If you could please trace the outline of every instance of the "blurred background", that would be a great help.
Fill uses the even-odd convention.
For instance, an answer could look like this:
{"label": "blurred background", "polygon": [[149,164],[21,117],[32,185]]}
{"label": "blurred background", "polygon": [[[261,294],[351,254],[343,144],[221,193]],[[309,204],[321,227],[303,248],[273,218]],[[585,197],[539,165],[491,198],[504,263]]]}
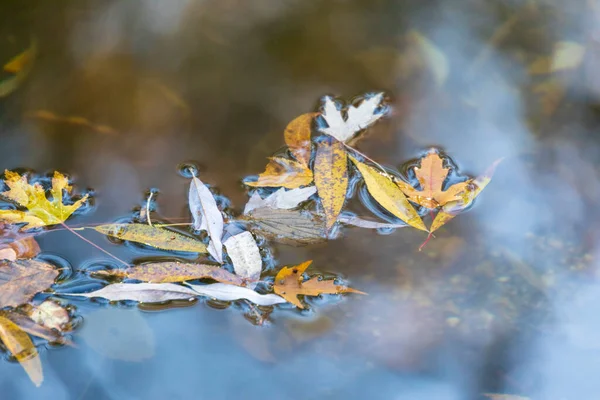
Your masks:
{"label": "blurred background", "polygon": [[[126,306],[108,308],[92,302],[75,302],[83,322],[73,336],[78,348],[41,348],[46,382],[36,390],[18,364],[0,361],[0,391],[5,399],[179,399],[202,398],[327,399],[350,398],[397,399],[486,399],[485,393],[503,393],[544,400],[596,398],[600,390],[597,374],[600,357],[600,332],[598,251],[600,56],[600,1],[567,2],[555,0],[456,1],[344,0],[64,0],[59,2],[5,0],[0,6],[0,61],[2,65],[29,48],[36,57],[19,71],[3,71],[0,93],[0,169],[26,168],[42,174],[57,170],[70,174],[80,190],[95,189],[94,212],[74,219],[75,224],[110,222],[144,203],[147,189],[159,188],[158,211],[169,218],[187,217],[187,181],[176,173],[181,162],[198,162],[202,179],[231,200],[233,209],[240,211],[248,198],[240,179],[263,171],[266,158],[283,146],[283,129],[293,117],[317,109],[324,94],[348,100],[368,92],[385,91],[393,113],[372,128],[356,147],[384,165],[398,167],[435,145],[445,151],[464,174],[476,176],[499,157],[506,157],[473,209],[446,225],[420,253],[424,233],[403,228],[388,235],[349,227],[338,240],[307,247],[272,246],[279,266],[314,259],[315,269],[337,273],[370,296],[310,300],[311,310],[276,309],[268,327],[253,326],[237,305],[209,304],[154,312]],[[76,269],[107,261],[101,253],[63,231],[40,236],[41,249],[65,259]],[[131,262],[139,256],[90,234],[89,238]],[[355,199],[350,204],[361,216],[369,212]]]}

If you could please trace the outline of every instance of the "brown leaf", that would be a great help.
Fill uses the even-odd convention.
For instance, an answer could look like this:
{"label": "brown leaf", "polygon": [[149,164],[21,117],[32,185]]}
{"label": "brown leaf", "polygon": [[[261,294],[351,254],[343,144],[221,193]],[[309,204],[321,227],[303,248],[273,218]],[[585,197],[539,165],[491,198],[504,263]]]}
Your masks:
{"label": "brown leaf", "polygon": [[219,282],[242,286],[244,283],[243,279],[218,266],[212,265],[174,262],[159,262],[139,265],[123,270],[118,270],[96,271],[93,275],[99,275],[114,276],[123,278],[134,279],[152,283],[160,283],[179,282],[197,279],[212,279]]}
{"label": "brown leaf", "polygon": [[313,118],[318,114],[316,113],[307,113],[299,116],[290,122],[285,129],[284,134],[285,142],[296,159],[305,166],[308,166],[311,155],[311,126]]}
{"label": "brown leaf", "polygon": [[19,260],[12,262],[8,261],[0,262],[0,308],[11,306],[15,307],[31,300],[36,294],[49,288],[53,283],[59,272],[52,265],[33,260]]}
{"label": "brown leaf", "polygon": [[281,296],[293,304],[300,308],[305,308],[297,296],[301,295],[316,296],[322,294],[356,293],[361,294],[366,294],[366,293],[341,285],[337,285],[334,280],[321,280],[316,276],[304,282],[302,275],[312,262],[312,259],[294,267],[283,267],[278,273],[275,279],[274,288],[275,293]]}
{"label": "brown leaf", "polygon": [[336,222],[337,218],[341,211],[344,204],[348,185],[348,175],[347,154],[343,144],[332,138],[327,138],[318,144],[314,166],[314,180],[326,217],[326,227],[329,231]]}
{"label": "brown leaf", "polygon": [[0,244],[0,259],[4,259],[14,261],[17,259],[32,258],[39,254],[41,250],[37,242],[33,236],[28,236],[10,243],[4,244]]}
{"label": "brown leaf", "polygon": [[292,189],[308,185],[313,181],[313,173],[305,164],[289,159],[278,157],[272,157],[266,167],[266,171],[259,175],[258,180],[254,182],[245,182],[246,185],[254,187],[283,187]]}
{"label": "brown leaf", "polygon": [[25,370],[34,384],[39,387],[43,381],[42,365],[36,349],[28,335],[17,325],[5,317],[0,316],[0,338],[4,344]]}
{"label": "brown leaf", "polygon": [[0,311],[0,316],[7,318],[17,325],[24,331],[29,334],[48,340],[51,343],[60,343],[75,346],[72,342],[63,336],[60,332],[38,324],[27,316],[14,311]]}
{"label": "brown leaf", "polygon": [[54,330],[63,331],[63,327],[70,322],[70,317],[68,311],[55,302],[47,300],[40,304],[32,307],[28,314],[30,318],[38,324]]}
{"label": "brown leaf", "polygon": [[268,239],[278,242],[293,245],[299,245],[316,243],[321,242],[326,240],[326,235],[325,222],[322,217],[314,213],[304,210],[275,209],[268,207],[263,207],[254,209],[242,218],[251,222],[253,228]]}

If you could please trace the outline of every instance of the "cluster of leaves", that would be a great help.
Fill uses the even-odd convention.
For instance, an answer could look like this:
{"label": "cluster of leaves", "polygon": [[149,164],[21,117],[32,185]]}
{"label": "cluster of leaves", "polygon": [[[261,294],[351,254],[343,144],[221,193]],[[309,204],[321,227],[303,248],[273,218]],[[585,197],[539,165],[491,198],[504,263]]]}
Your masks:
{"label": "cluster of leaves", "polygon": [[[4,182],[7,188],[0,196],[14,204],[13,208],[0,210],[3,232],[0,250],[0,298],[0,338],[6,347],[23,366],[36,384],[42,381],[41,367],[36,351],[27,333],[58,343],[69,343],[62,335],[69,327],[69,313],[53,302],[31,303],[35,295],[51,288],[59,274],[58,268],[34,258],[40,250],[33,236],[44,232],[43,228],[60,225],[122,263],[125,267],[90,272],[97,278],[105,278],[109,283],[100,289],[87,293],[70,292],[59,295],[122,301],[158,303],[174,300],[190,300],[201,296],[226,301],[243,300],[264,322],[264,316],[256,306],[266,307],[289,302],[300,309],[305,308],[304,297],[326,294],[363,293],[336,280],[324,280],[317,274],[307,275],[311,261],[280,269],[273,278],[266,269],[259,245],[261,238],[298,245],[327,240],[338,223],[370,228],[411,226],[431,233],[469,206],[489,181],[495,164],[482,177],[467,179],[444,188],[449,169],[437,151],[432,150],[423,157],[414,172],[417,181],[414,185],[391,174],[349,145],[357,134],[385,115],[387,108],[381,93],[363,99],[358,105],[344,108],[327,96],[321,112],[301,115],[289,124],[284,134],[289,150],[288,155],[271,158],[264,172],[255,180],[246,180],[245,184],[255,189],[245,207],[243,215],[235,217],[225,213],[212,191],[190,168],[189,207],[192,217],[191,232],[175,231],[170,225],[151,223],[149,197],[144,217],[129,223],[104,224],[91,228],[104,235],[162,250],[192,253],[203,255],[197,262],[182,262],[177,259],[130,265],[87,239],[65,224],[66,220],[87,201],[88,195],[72,197],[72,189],[66,176],[56,171],[49,185],[29,182],[27,176],[6,170]],[[348,195],[349,178],[352,173],[361,177],[369,193],[380,206],[400,221],[396,222],[378,222],[341,214]],[[433,209],[440,210],[428,231],[420,214]],[[322,136],[313,135],[313,124],[316,119]],[[34,317],[44,313],[53,315],[47,318]]]}

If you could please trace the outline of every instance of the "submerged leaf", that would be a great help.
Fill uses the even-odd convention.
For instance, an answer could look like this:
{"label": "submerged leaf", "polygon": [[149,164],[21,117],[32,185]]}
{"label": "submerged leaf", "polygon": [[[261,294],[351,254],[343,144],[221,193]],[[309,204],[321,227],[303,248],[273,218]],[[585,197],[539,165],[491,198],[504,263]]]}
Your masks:
{"label": "submerged leaf", "polygon": [[326,240],[326,230],[325,223],[322,217],[306,210],[294,210],[276,209],[266,207],[254,209],[243,218],[251,222],[252,226],[264,236],[271,240],[282,243],[294,245],[301,245],[321,242]]}
{"label": "submerged leaf", "polygon": [[5,317],[0,316],[0,338],[4,344],[25,370],[28,375],[34,384],[39,387],[43,381],[43,375],[41,362],[38,353],[29,336],[17,325]]}
{"label": "submerged leaf", "polygon": [[31,260],[18,260],[13,262],[7,261],[0,262],[0,308],[11,306],[15,307],[28,302],[38,293],[48,289],[53,283],[59,272],[51,265],[39,261]]}
{"label": "submerged leaf", "polygon": [[257,286],[255,281],[259,280],[262,270],[262,258],[257,244],[254,238],[250,232],[246,231],[229,238],[224,242],[228,255],[232,262],[236,274],[241,277],[251,282],[247,285],[251,288]]}
{"label": "submerged leaf", "polygon": [[98,297],[106,299],[110,301],[118,301],[127,300],[150,303],[158,303],[173,300],[184,300],[191,299],[197,295],[197,293],[186,287],[171,283],[139,283],[135,284],[129,283],[117,283],[108,285],[99,290],[88,293],[61,293],[61,295],[68,296],[78,296],[90,298]]}
{"label": "submerged leaf", "polygon": [[84,117],[71,115],[63,116],[59,115],[47,110],[35,110],[25,114],[26,117],[43,121],[48,122],[60,123],[72,125],[82,126],[101,134],[112,135],[116,135],[119,133],[114,129],[107,125],[95,123]]}
{"label": "submerged leaf", "polygon": [[411,31],[408,36],[409,40],[418,48],[427,66],[430,70],[436,82],[440,86],[444,84],[449,74],[449,67],[447,58],[444,54],[436,45],[423,35],[416,31]]}
{"label": "submerged leaf", "polygon": [[289,209],[297,207],[302,202],[306,200],[311,196],[316,193],[317,190],[315,186],[309,186],[309,187],[287,190],[283,188],[279,189],[263,200],[257,192],[252,195],[245,207],[244,212],[246,214],[257,208],[269,207],[279,209]]}
{"label": "submerged leaf", "polygon": [[322,141],[318,145],[315,159],[314,170],[314,178],[320,200],[324,210],[326,218],[326,227],[329,231],[336,222],[337,218],[341,211],[345,201],[348,187],[348,172],[347,153],[342,143],[332,139]]}
{"label": "submerged leaf", "polygon": [[175,262],[159,262],[157,263],[149,263],[135,266],[122,270],[116,269],[105,271],[95,271],[93,275],[112,276],[138,280],[151,283],[167,283],[180,282],[188,280],[203,279],[212,279],[223,283],[227,283],[235,285],[243,285],[244,280],[219,266],[211,265],[187,263]]}
{"label": "submerged leaf", "polygon": [[351,161],[355,164],[363,177],[368,191],[379,204],[386,210],[408,224],[419,230],[428,231],[417,212],[397,185],[389,177],[373,167],[363,163],[350,156]]}
{"label": "submerged leaf", "polygon": [[575,42],[563,41],[555,43],[550,72],[554,72],[576,68],[580,66],[583,60],[586,50],[584,46]]}
{"label": "submerged leaf", "polygon": [[123,240],[135,242],[143,244],[164,250],[180,251],[200,253],[207,253],[206,245],[200,241],[173,231],[155,226],[133,223],[135,224],[107,224],[94,227],[95,230],[103,234]]}
{"label": "submerged leaf", "polygon": [[299,116],[290,122],[285,129],[284,134],[285,141],[291,152],[295,156],[296,160],[307,167],[311,156],[311,124],[314,117],[319,114],[315,113],[307,113]]}
{"label": "submerged leaf", "polygon": [[4,97],[15,91],[25,80],[28,76],[32,68],[34,59],[35,59],[37,52],[37,40],[32,39],[30,47],[7,62],[3,67],[4,71],[15,74],[13,76],[2,81],[0,81],[0,97]]}
{"label": "submerged leaf", "polygon": [[17,312],[11,311],[0,311],[0,316],[9,319],[27,333],[41,338],[47,340],[51,343],[57,343],[73,345],[71,341],[64,337],[60,332],[39,324],[28,317]]}
{"label": "submerged leaf", "polygon": [[348,107],[347,116],[345,120],[335,103],[329,96],[325,97],[324,102],[322,116],[328,126],[319,128],[320,131],[333,137],[341,142],[346,142],[352,138],[356,133],[366,128],[382,117],[385,113],[382,109],[383,93],[379,93],[363,100],[357,108],[352,105]]}
{"label": "submerged leaf", "polygon": [[308,185],[313,182],[313,173],[308,166],[296,161],[279,157],[272,157],[269,162],[264,173],[260,174],[257,181],[251,182],[244,182],[247,186],[258,187],[282,187],[292,189]]}
{"label": "submerged leaf", "polygon": [[206,185],[201,181],[197,177],[193,176],[189,192],[189,205],[193,218],[193,226],[195,230],[206,230],[210,238],[210,242],[208,246],[208,251],[219,263],[223,263],[222,254],[222,245],[221,240],[223,233],[224,224],[223,217],[217,206],[216,201],[212,194]]}
{"label": "submerged leaf", "polygon": [[[81,199],[70,205],[63,204],[63,191],[70,195],[72,188],[69,186],[67,177],[56,171],[52,180],[52,187],[50,191],[52,198],[51,202],[47,198],[44,190],[39,184],[31,185],[29,184],[26,176],[21,176],[17,173],[7,170],[5,173],[5,183],[10,189],[1,195],[28,209],[27,213],[21,213],[11,210],[4,210],[0,211],[0,219],[11,223],[20,222],[28,222],[35,226],[51,225],[63,223],[75,211],[84,203],[88,196],[87,194]],[[23,220],[17,220],[18,216],[23,216]],[[28,220],[25,217],[35,217]],[[31,228],[28,224],[26,227]]]}
{"label": "submerged leaf", "polygon": [[268,306],[287,302],[286,300],[279,296],[274,294],[260,294],[248,288],[218,283],[205,285],[187,285],[191,288],[199,295],[203,295],[223,301],[233,301],[243,299],[248,300],[260,306]]}
{"label": "submerged leaf", "polygon": [[301,276],[312,262],[312,260],[293,267],[283,267],[278,273],[275,279],[274,286],[275,293],[278,294],[299,308],[305,308],[297,296],[301,295],[316,296],[322,294],[330,294],[351,293],[366,294],[362,292],[342,285],[337,285],[334,280],[321,280],[316,276],[306,281]]}

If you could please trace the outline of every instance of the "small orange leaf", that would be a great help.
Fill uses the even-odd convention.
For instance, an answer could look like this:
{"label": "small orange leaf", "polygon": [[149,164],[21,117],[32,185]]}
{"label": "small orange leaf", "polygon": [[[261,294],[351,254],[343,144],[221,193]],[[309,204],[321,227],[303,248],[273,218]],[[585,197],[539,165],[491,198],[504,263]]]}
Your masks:
{"label": "small orange leaf", "polygon": [[285,141],[296,159],[305,166],[308,166],[311,155],[311,124],[313,119],[318,113],[307,113],[299,116],[290,122],[285,129],[284,134]]}
{"label": "small orange leaf", "polygon": [[253,182],[245,182],[246,185],[254,187],[283,187],[292,189],[308,185],[313,181],[313,172],[305,165],[296,161],[279,157],[272,157],[266,167],[266,170],[259,177],[257,181]]}
{"label": "small orange leaf", "polygon": [[316,276],[304,282],[302,275],[312,262],[312,259],[294,267],[283,267],[278,273],[275,279],[274,288],[275,293],[281,296],[293,304],[300,308],[305,308],[298,298],[299,295],[316,296],[322,294],[331,294],[350,293],[366,294],[366,293],[341,285],[335,284],[334,280],[321,280]]}

